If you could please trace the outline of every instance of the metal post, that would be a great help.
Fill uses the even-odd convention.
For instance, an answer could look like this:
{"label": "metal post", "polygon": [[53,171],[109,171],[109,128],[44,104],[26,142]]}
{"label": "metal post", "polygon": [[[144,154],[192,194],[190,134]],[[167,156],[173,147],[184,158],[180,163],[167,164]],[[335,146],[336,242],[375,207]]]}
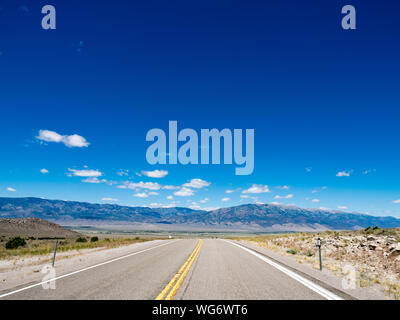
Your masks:
{"label": "metal post", "polygon": [[56,244],[55,245],[53,259],[52,266],[54,267],[56,255],[57,248],[58,244],[58,240],[56,240]]}
{"label": "metal post", "polygon": [[322,239],[318,238],[318,245],[317,243],[319,254],[319,261],[320,271],[322,271],[322,263],[321,248],[321,240]]}

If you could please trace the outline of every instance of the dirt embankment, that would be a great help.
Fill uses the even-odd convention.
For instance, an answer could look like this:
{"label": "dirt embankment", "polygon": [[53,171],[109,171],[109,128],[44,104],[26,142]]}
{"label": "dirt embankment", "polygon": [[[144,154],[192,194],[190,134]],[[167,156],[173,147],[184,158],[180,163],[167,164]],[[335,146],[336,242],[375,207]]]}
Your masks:
{"label": "dirt embankment", "polygon": [[46,238],[75,238],[80,236],[80,234],[74,231],[66,229],[57,224],[44,220],[37,218],[7,218],[3,219],[0,219],[0,238],[8,238],[18,236],[23,237]]}

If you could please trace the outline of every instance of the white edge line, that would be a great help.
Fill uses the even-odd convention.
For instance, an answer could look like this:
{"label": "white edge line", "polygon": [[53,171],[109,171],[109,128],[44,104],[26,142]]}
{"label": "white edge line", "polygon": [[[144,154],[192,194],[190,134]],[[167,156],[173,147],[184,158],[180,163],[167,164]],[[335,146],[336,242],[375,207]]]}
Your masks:
{"label": "white edge line", "polygon": [[260,254],[254,251],[236,243],[227,240],[223,240],[242,249],[255,256],[276,268],[302,284],[320,295],[329,300],[345,300],[324,288],[301,276],[277,263],[276,263]]}
{"label": "white edge line", "polygon": [[88,267],[57,277],[56,278],[44,281],[10,292],[0,295],[0,299],[7,296],[23,291],[27,290],[40,285],[47,283],[76,274],[85,271],[104,265],[132,256],[148,251],[154,249],[167,245],[168,245],[176,242],[180,240],[174,240],[174,241],[166,243],[149,248],[123,256],[106,261],[92,266]]}

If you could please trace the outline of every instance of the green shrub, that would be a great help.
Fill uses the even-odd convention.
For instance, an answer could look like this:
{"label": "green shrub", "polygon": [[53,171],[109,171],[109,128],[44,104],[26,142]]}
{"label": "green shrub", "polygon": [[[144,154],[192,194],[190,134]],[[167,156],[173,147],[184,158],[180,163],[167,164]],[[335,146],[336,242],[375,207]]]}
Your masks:
{"label": "green shrub", "polygon": [[298,252],[297,251],[293,249],[289,249],[291,250],[287,250],[286,252],[294,255]]}
{"label": "green shrub", "polygon": [[95,242],[99,241],[99,238],[96,236],[92,237],[91,236],[90,242]]}
{"label": "green shrub", "polygon": [[15,249],[21,246],[25,246],[26,245],[26,241],[20,237],[14,237],[7,241],[5,246],[7,250],[8,249]]}
{"label": "green shrub", "polygon": [[311,257],[315,254],[313,252],[309,251],[304,254],[308,257]]}
{"label": "green shrub", "polygon": [[87,242],[87,239],[83,237],[80,237],[76,239],[76,242],[84,243]]}
{"label": "green shrub", "polygon": [[140,237],[136,236],[138,237],[135,237],[135,240],[140,240]]}

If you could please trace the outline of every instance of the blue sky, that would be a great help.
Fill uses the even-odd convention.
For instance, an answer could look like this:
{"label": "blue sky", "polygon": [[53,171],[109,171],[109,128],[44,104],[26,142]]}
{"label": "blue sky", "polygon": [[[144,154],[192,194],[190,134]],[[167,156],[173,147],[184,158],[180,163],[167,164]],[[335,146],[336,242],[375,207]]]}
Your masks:
{"label": "blue sky", "polygon": [[[282,1],[271,3],[264,1],[95,1],[51,1],[57,11],[57,30],[41,30],[41,8],[47,1],[9,1],[0,2],[0,137],[1,146],[0,177],[0,196],[30,196],[101,203],[112,202],[124,205],[183,206],[211,208],[257,202],[277,202],[311,208],[325,208],[400,216],[400,197],[399,142],[400,5],[392,1]],[[255,129],[255,169],[251,176],[235,176],[233,165],[148,165],[145,156],[149,142],[144,141],[147,131],[153,128],[168,130],[169,120],[177,120],[180,128]],[[341,7],[346,4],[355,5],[357,12],[357,30],[342,30],[341,25]]]}

